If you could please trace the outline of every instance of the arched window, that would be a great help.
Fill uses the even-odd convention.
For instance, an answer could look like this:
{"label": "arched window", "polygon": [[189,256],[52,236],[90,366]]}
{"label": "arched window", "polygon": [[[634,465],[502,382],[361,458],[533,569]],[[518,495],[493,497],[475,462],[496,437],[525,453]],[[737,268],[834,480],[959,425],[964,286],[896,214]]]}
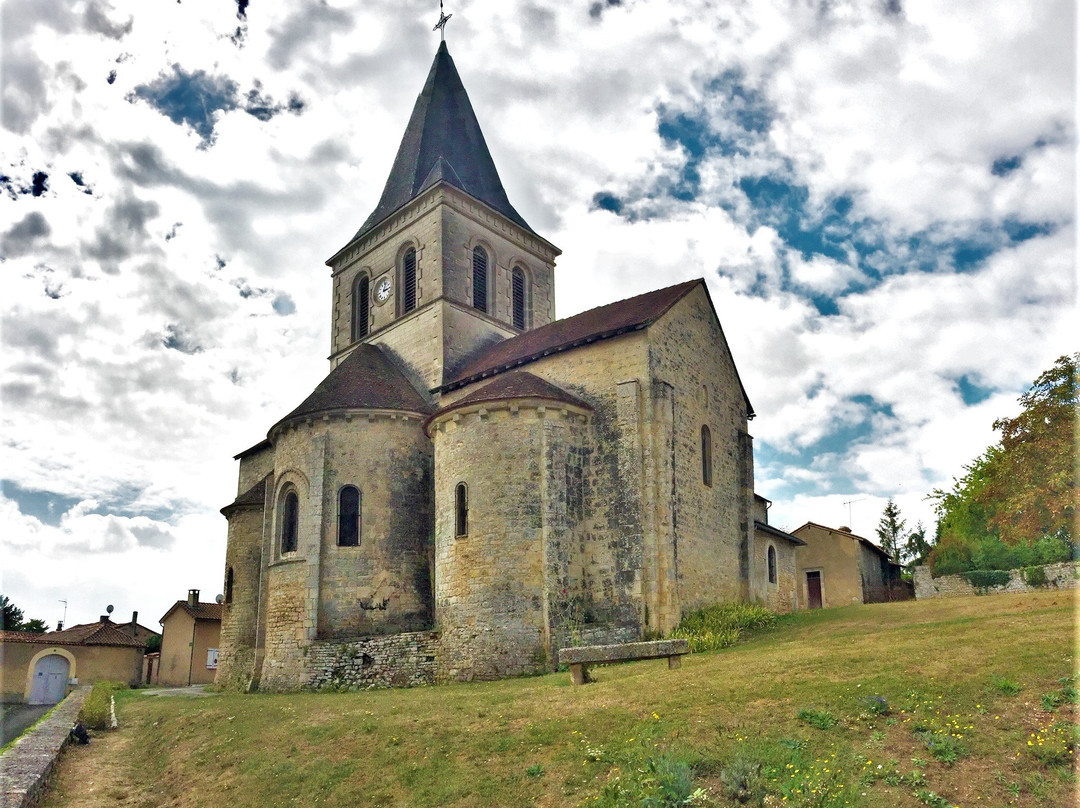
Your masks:
{"label": "arched window", "polygon": [[773,584],[777,583],[776,554],[774,547],[770,545],[767,552],[768,578],[769,583]]}
{"label": "arched window", "polygon": [[488,257],[486,252],[482,247],[478,246],[473,249],[473,270],[472,299],[474,308],[487,312],[488,308]]}
{"label": "arched window", "polygon": [[229,566],[226,571],[224,590],[224,604],[231,604],[233,597],[233,591],[234,571],[232,566]]}
{"label": "arched window", "polygon": [[417,296],[416,265],[416,252],[415,248],[409,248],[403,256],[402,276],[403,298],[403,313],[415,309]]}
{"label": "arched window", "polygon": [[524,271],[519,267],[515,267],[512,272],[512,323],[515,328],[526,329],[526,279]]}
{"label": "arched window", "polygon": [[280,529],[280,545],[282,554],[296,551],[298,542],[298,498],[295,491],[288,491],[282,501]]}
{"label": "arched window", "polygon": [[468,499],[467,488],[464,482],[457,484],[455,491],[455,536],[466,536],[468,532]]}
{"label": "arched window", "polygon": [[367,274],[362,274],[357,278],[353,292],[352,340],[357,340],[367,335],[369,326],[370,294],[370,281]]}
{"label": "arched window", "polygon": [[711,487],[712,483],[712,448],[711,433],[707,425],[701,426],[701,448],[702,476],[703,484]]}
{"label": "arched window", "polygon": [[360,542],[361,528],[361,493],[357,487],[349,485],[342,488],[339,493],[338,516],[338,546],[347,547],[358,546]]}

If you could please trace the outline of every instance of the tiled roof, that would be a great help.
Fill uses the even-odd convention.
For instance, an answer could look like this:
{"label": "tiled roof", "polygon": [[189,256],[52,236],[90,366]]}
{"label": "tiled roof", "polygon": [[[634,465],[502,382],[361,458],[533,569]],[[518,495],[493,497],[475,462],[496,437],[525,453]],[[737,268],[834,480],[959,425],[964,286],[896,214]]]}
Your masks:
{"label": "tiled roof", "polygon": [[809,527],[815,527],[840,536],[844,536],[860,542],[888,559],[890,563],[895,563],[888,554],[879,546],[870,540],[854,533],[849,530],[840,530],[809,521],[792,532],[797,533]]}
{"label": "tiled roof", "polygon": [[542,399],[569,404],[589,410],[593,409],[588,403],[558,387],[530,373],[523,371],[516,371],[498,376],[495,380],[474,391],[461,399],[439,410],[429,421],[442,414],[473,404],[518,399]]}
{"label": "tiled roof", "polygon": [[338,366],[333,369],[306,399],[275,426],[298,417],[352,409],[385,409],[429,414],[434,410],[377,346],[365,344],[357,347]]}
{"label": "tiled roof", "polygon": [[8,630],[0,630],[0,642],[16,642],[27,643],[32,642],[40,636],[39,634],[30,632],[24,632]]}
{"label": "tiled roof", "polygon": [[215,603],[198,602],[193,606],[189,604],[187,600],[178,600],[163,616],[160,621],[162,623],[178,608],[183,610],[192,617],[198,620],[216,620],[220,621],[222,617],[222,605]]}
{"label": "tiled roof", "polygon": [[662,315],[691,290],[704,281],[697,279],[643,294],[593,309],[523,333],[486,349],[481,356],[464,367],[442,386],[442,391],[448,391],[475,381],[484,376],[504,371],[551,354],[648,326]]}
{"label": "tiled roof", "polygon": [[130,630],[123,630],[112,622],[100,622],[84,624],[69,627],[61,631],[50,632],[36,636],[32,642],[60,645],[88,645],[138,647],[143,647],[144,643],[131,635]]}
{"label": "tiled roof", "polygon": [[246,506],[262,506],[265,501],[265,493],[267,481],[272,475],[268,474],[257,483],[245,492],[241,494],[231,503],[222,508],[220,512],[227,517],[233,509]]}
{"label": "tiled roof", "polygon": [[378,204],[353,238],[361,237],[428,188],[440,181],[457,187],[505,216],[531,233],[531,228],[509,202],[462,82],[444,41],[438,49],[425,84],[418,97]]}

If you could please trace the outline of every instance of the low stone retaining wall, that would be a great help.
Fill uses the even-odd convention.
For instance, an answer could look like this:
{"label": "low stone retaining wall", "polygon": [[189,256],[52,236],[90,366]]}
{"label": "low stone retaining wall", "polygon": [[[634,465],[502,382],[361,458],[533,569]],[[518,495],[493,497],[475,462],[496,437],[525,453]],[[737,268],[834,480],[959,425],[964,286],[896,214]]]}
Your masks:
{"label": "low stone retaining wall", "polygon": [[42,797],[50,774],[63,748],[69,740],[69,733],[90,690],[90,686],[82,686],[70,694],[43,721],[20,738],[0,759],[0,808],[30,808]]}
{"label": "low stone retaining wall", "polygon": [[916,567],[914,571],[915,595],[917,599],[925,599],[941,597],[969,596],[981,594],[995,594],[1009,592],[1033,592],[1048,588],[1067,589],[1077,588],[1076,565],[1073,561],[1042,566],[1046,579],[1046,584],[1034,587],[1026,582],[1024,569],[1011,570],[1009,581],[1003,585],[990,587],[984,590],[979,590],[970,583],[963,574],[949,575],[933,578],[927,565]]}
{"label": "low stone retaining wall", "polygon": [[362,638],[346,642],[336,641],[316,641],[307,650],[307,687],[314,689],[344,689],[355,690],[386,687],[408,687],[434,683],[436,675],[436,660],[439,632],[427,631]]}

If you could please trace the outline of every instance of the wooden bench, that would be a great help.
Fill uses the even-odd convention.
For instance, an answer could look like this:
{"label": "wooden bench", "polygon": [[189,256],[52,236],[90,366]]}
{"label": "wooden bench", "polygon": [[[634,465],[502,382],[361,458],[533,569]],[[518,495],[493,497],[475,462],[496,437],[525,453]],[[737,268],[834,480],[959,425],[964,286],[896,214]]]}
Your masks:
{"label": "wooden bench", "polygon": [[580,686],[586,682],[587,668],[589,664],[626,662],[667,657],[669,670],[681,667],[681,656],[690,652],[687,639],[670,639],[665,640],[608,645],[582,646],[564,648],[559,651],[559,663],[569,665],[573,683]]}

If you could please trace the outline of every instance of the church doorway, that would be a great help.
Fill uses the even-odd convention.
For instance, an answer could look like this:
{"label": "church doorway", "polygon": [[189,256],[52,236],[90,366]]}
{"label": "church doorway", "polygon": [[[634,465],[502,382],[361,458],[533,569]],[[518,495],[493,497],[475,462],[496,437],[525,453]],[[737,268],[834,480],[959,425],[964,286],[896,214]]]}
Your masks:
{"label": "church doorway", "polygon": [[820,571],[812,571],[806,573],[808,604],[808,609],[822,609],[821,575]]}
{"label": "church doorway", "polygon": [[33,705],[56,704],[64,698],[69,675],[69,663],[66,658],[57,654],[50,654],[40,658],[35,666],[29,704]]}

